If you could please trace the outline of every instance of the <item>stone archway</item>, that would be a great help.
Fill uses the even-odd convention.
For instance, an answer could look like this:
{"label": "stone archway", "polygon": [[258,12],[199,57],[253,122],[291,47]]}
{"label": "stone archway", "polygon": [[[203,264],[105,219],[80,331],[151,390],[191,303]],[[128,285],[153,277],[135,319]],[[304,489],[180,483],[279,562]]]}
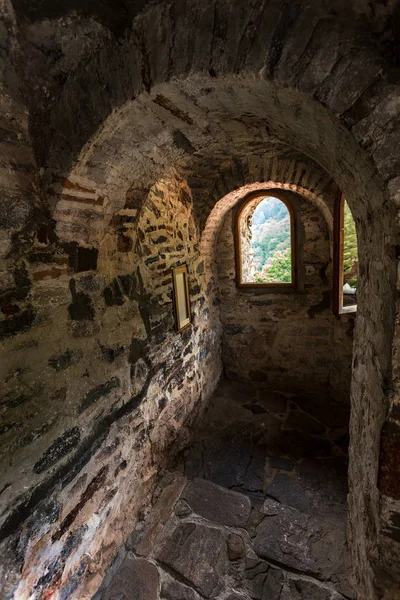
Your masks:
{"label": "stone archway", "polygon": [[[153,181],[159,177],[171,161],[175,161],[180,172],[184,174],[190,168],[197,178],[204,172],[203,181],[208,182],[214,176],[217,183],[216,189],[209,193],[207,183],[203,190],[194,184],[194,177],[189,178],[194,198],[194,209],[198,228],[204,222],[214,206],[213,194],[217,192],[221,179],[218,175],[218,167],[226,161],[226,154],[222,153],[222,157],[218,157],[218,146],[207,148],[205,143],[204,156],[199,160],[196,153],[191,166],[191,154],[187,152],[188,148],[187,142],[184,142],[184,148],[170,145],[174,139],[174,127],[165,134],[161,134],[166,123],[162,120],[157,121],[157,127],[154,133],[148,135],[155,135],[154,139],[160,149],[160,135],[165,135],[165,149],[166,155],[159,154],[159,158],[147,156],[140,150],[133,148],[135,155],[127,151],[127,146],[119,140],[119,136],[131,129],[130,119],[136,120],[138,110],[143,113],[144,107],[139,105],[132,112],[126,108],[123,112],[125,118],[119,123],[117,114],[112,117],[115,123],[114,134],[108,137],[102,133],[98,142],[91,144],[87,151],[82,154],[82,162],[78,164],[75,173],[68,176],[68,181],[75,182],[87,191],[69,188],[68,208],[64,205],[66,221],[72,223],[76,223],[79,231],[81,224],[86,228],[89,216],[87,209],[92,213],[99,214],[99,208],[95,203],[91,203],[92,198],[97,202],[97,198],[108,198],[100,208],[100,215],[105,214],[105,219],[100,219],[101,224],[100,235],[98,239],[102,244],[107,238],[107,231],[112,231],[112,221],[117,218],[122,227],[131,219],[135,220],[137,211],[140,206],[131,208],[126,204],[131,193],[132,184],[137,192],[133,193],[134,204],[136,197],[141,203],[146,198]],[[367,466],[359,464],[361,456],[358,450],[355,454],[354,461],[350,474],[354,466],[357,481],[365,467],[364,481],[370,478],[375,481],[377,465],[377,456],[379,441],[379,427],[383,417],[385,403],[378,400],[381,389],[381,373],[369,373],[370,365],[374,363],[369,361],[367,353],[362,352],[363,361],[358,363],[357,368],[365,375],[372,376],[376,385],[372,403],[370,416],[366,416],[365,407],[365,388],[356,385],[352,394],[356,393],[356,404],[363,404],[364,413],[359,413],[356,407],[353,441],[358,445],[357,436],[361,435],[369,450],[372,454]],[[379,210],[378,199],[381,193],[374,177],[369,177],[368,163],[361,157],[359,170],[354,168],[350,171],[345,165],[336,165],[334,171],[340,174],[340,181],[353,208],[360,227],[361,239],[366,236],[369,242],[365,245],[366,252],[373,250],[374,264],[376,264],[378,246],[372,242],[371,232],[363,225],[368,211],[364,200],[371,198],[376,207],[368,209],[378,216],[373,225],[378,235],[378,220],[383,219],[387,224],[390,216]],[[261,143],[265,143],[262,139],[256,143],[248,162],[248,171],[244,175],[244,183],[250,179],[262,181],[265,169],[277,169],[277,164],[272,161],[259,159]],[[379,325],[372,325],[371,320],[360,319],[361,328],[357,334],[362,341],[362,348],[371,340],[372,331],[374,337],[373,344],[380,343],[382,348],[372,351],[381,354],[385,347],[385,352],[390,354],[390,349],[385,339],[376,335],[376,328],[387,321],[387,317],[372,313],[376,315]],[[376,497],[376,490],[372,484],[372,488],[355,486],[361,496],[357,496],[354,521],[355,536],[359,540],[363,539],[362,531],[366,522],[364,517],[360,517],[359,507],[366,493],[369,497]],[[367,287],[377,286],[381,292],[390,283],[391,269],[384,271],[378,269],[378,279],[370,279]],[[229,182],[231,172],[241,168],[240,163],[237,159],[227,161],[227,167],[223,169],[224,176]],[[364,414],[369,421],[375,423],[374,428],[370,427],[369,437],[365,437],[365,430],[361,429],[358,414]],[[259,130],[260,117],[252,119],[246,119],[251,132],[255,126],[254,134],[257,138]],[[351,142],[349,147],[344,144],[345,151],[338,158],[339,162],[343,163],[346,152],[350,155]],[[109,157],[116,141],[120,148],[111,162]],[[129,175],[133,156],[140,158],[135,165],[134,171]],[[293,158],[289,157],[282,165],[285,169],[289,169]],[[189,138],[189,133],[185,130],[184,136],[194,148],[194,138]],[[331,137],[335,126],[328,119],[327,126],[331,128]],[[381,239],[379,247],[382,253],[386,252]],[[204,167],[208,162],[213,165],[210,176],[210,169]],[[303,145],[307,140],[297,138],[297,142]],[[94,238],[88,237],[86,242],[94,243],[96,234]],[[71,197],[71,193],[84,201],[80,202]],[[382,260],[386,262],[392,260],[386,254]],[[374,431],[375,444],[371,443],[371,436]],[[238,91],[242,94],[249,94],[240,87]],[[227,82],[223,83],[221,92],[227,88]],[[256,113],[260,114],[261,106],[254,109]],[[359,572],[367,572],[366,568],[359,567]],[[57,211],[63,210],[63,205],[57,205]],[[360,302],[360,314],[363,314],[362,300]],[[252,91],[251,98],[260,98]],[[390,310],[386,303],[381,310]],[[141,170],[145,176],[137,174],[137,169]],[[214,151],[218,158],[213,160],[212,155]],[[259,82],[261,88],[265,87],[265,82]],[[204,201],[199,191],[206,194]],[[181,147],[183,138],[178,137]],[[368,368],[363,364],[366,359],[368,363]],[[205,81],[200,83],[201,87],[206,85]],[[228,89],[234,89],[230,82]],[[369,291],[369,299],[374,296]],[[364,181],[361,173],[367,176]],[[361,553],[358,559],[356,551],[356,559],[361,560]],[[321,148],[321,157],[325,151]],[[87,236],[92,236],[92,232],[88,232]],[[362,560],[367,560],[364,553]],[[126,269],[121,262],[122,270]],[[109,165],[105,169],[100,166]],[[265,121],[271,120],[271,115]],[[344,140],[347,135],[343,132]],[[153,129],[155,124],[151,121]],[[150,164],[152,169],[148,170]],[[95,221],[90,221],[95,225]],[[82,293],[77,290],[77,294]]]}
{"label": "stone archway", "polygon": [[[83,53],[71,58],[68,42],[63,45],[67,57],[49,70],[40,50],[42,42],[34,25],[42,16],[33,5],[30,25],[23,26],[23,2],[12,23],[12,57],[25,84],[30,112],[30,144],[37,159],[36,167],[44,170],[43,185],[47,188],[47,177],[66,177],[75,187],[75,199],[57,207],[60,230],[86,231],[85,247],[95,248],[113,229],[112,219],[120,220],[122,248],[130,218],[166,169],[174,164],[181,173],[196,171],[191,187],[195,199],[195,223],[201,228],[217,200],[233,189],[222,181],[239,172],[241,184],[276,179],[268,170],[274,162],[260,158],[268,143],[273,154],[282,142],[318,162],[346,194],[355,215],[363,249],[362,273],[353,378],[353,445],[351,457],[351,511],[354,529],[353,546],[361,596],[374,598],[371,564],[381,580],[386,569],[393,572],[394,535],[392,522],[397,512],[398,490],[390,457],[397,438],[396,399],[391,391],[392,363],[396,245],[395,203],[398,193],[397,115],[392,103],[399,90],[388,76],[391,59],[383,42],[385,31],[391,40],[390,7],[373,16],[370,6],[315,2],[306,7],[264,3],[243,15],[240,2],[232,2],[229,10],[219,2],[200,10],[195,1],[180,6],[147,5],[141,14],[132,13],[130,24],[109,29],[102,21],[79,23],[80,31],[94,31],[95,44],[85,45]],[[60,286],[46,305],[39,283],[55,255],[59,262],[50,273],[71,278],[86,252],[72,248],[75,268],[59,248],[47,259],[46,268],[30,259],[44,257],[42,243],[31,252],[36,229],[41,240],[55,213],[41,215],[42,226],[23,209],[14,227],[19,233],[7,240],[6,271],[15,272],[10,285],[17,287],[20,315],[6,314],[4,332],[28,337],[19,339],[34,367],[28,381],[42,411],[53,402],[63,404],[63,384],[56,400],[49,400],[45,382],[36,374],[48,368],[48,357],[28,354],[36,341],[30,326],[40,327],[44,341],[46,324],[52,319],[65,325],[69,317],[66,305],[79,303],[90,316],[85,294],[101,292],[102,278],[85,276],[85,290]],[[384,512],[380,521],[377,481],[380,432],[389,403],[393,408],[386,428],[383,466]],[[22,207],[27,205],[21,171],[13,163],[3,189],[16,191]],[[71,413],[60,443],[63,450],[76,442],[80,416]],[[41,477],[35,471],[34,480],[17,508],[35,505]],[[6,83],[19,101],[6,110],[19,116],[23,105],[12,76]],[[32,152],[29,148],[30,189],[39,190],[40,173],[32,168]],[[20,140],[29,137],[25,128],[9,139],[16,153],[20,148]],[[76,358],[57,336],[61,354],[68,363]],[[91,431],[93,444],[103,444],[103,431]],[[23,351],[7,345],[7,359]],[[32,49],[34,56],[24,74],[24,60]],[[46,26],[58,28],[58,11]],[[13,269],[15,256],[26,265],[23,269]],[[120,276],[131,275],[122,259]],[[229,164],[220,178],[219,168],[227,159]],[[6,374],[8,387],[16,370]],[[200,45],[198,33],[209,32]],[[31,304],[43,302],[36,314]],[[86,456],[87,446],[77,443]],[[36,376],[40,386],[31,387]],[[33,431],[34,438],[40,431],[39,425]],[[51,423],[43,417],[41,426]],[[131,206],[126,205],[129,189]],[[57,484],[55,475],[49,489]]]}

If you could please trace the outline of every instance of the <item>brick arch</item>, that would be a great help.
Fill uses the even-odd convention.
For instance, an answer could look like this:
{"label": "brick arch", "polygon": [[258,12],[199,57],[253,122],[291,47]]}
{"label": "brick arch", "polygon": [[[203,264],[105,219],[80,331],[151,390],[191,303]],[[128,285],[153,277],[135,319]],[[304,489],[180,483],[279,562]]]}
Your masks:
{"label": "brick arch", "polygon": [[271,180],[264,182],[259,182],[248,184],[229,192],[218,201],[210,213],[203,231],[200,245],[201,251],[209,260],[213,253],[218,235],[226,214],[245,196],[251,192],[255,192],[259,190],[278,189],[286,190],[294,192],[300,195],[316,207],[322,213],[327,224],[330,237],[332,237],[333,229],[333,217],[327,205],[321,196],[315,192],[293,183],[283,182],[278,179],[275,181]]}
{"label": "brick arch", "polygon": [[208,218],[202,234],[200,245],[201,252],[206,258],[208,266],[211,266],[214,260],[214,254],[217,238],[227,213],[245,196],[249,193],[261,190],[278,189],[292,191],[298,194],[307,200],[317,208],[322,213],[327,224],[330,237],[332,237],[333,229],[333,218],[327,206],[321,197],[314,193],[300,186],[288,183],[283,183],[279,181],[268,181],[245,185],[227,194],[215,205]]}
{"label": "brick arch", "polygon": [[[271,159],[271,155],[280,155],[279,146],[295,148],[298,155],[303,155],[320,165],[337,183],[344,192],[355,216],[366,223],[377,210],[382,218],[395,210],[388,196],[396,197],[397,179],[390,180],[386,188],[367,155],[361,150],[347,131],[328,111],[300,92],[277,87],[274,83],[255,78],[242,77],[238,81],[228,76],[215,79],[200,77],[193,82],[179,80],[157,86],[148,94],[143,94],[112,113],[103,126],[80,152],[77,160],[70,171],[50,171],[50,178],[63,178],[72,182],[89,182],[99,197],[105,199],[107,214],[124,208],[126,196],[132,188],[143,193],[153,185],[166,169],[179,165],[192,175],[199,161],[221,164],[230,156],[236,156],[239,163],[247,159],[249,173],[244,182],[275,179],[277,170],[283,168],[290,170],[294,156],[282,163],[280,158]],[[218,179],[218,186],[210,193],[208,182],[210,173],[206,174],[208,200],[213,203],[230,191],[214,168],[212,175]],[[198,105],[189,94],[189,89],[212,104],[212,108],[205,110]],[[316,127],[308,127],[297,119],[297,107],[301,105],[305,123],[314,118]],[[227,136],[226,131],[236,127],[241,121],[242,136]],[[273,106],[267,99],[275,93],[279,98]],[[249,114],[243,115],[240,103],[245,104]],[[265,166],[257,165],[261,156]],[[332,146],[331,139],[336,140],[336,146]],[[269,155],[264,150],[271,147]],[[393,225],[392,214],[388,220]],[[131,138],[134,130],[137,137]],[[135,131],[139,121],[141,127]]]}

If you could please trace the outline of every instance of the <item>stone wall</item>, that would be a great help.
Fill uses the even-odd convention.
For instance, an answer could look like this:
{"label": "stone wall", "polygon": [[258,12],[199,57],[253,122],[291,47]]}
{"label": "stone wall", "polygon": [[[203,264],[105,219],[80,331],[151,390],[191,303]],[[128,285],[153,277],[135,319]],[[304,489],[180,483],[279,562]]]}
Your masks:
{"label": "stone wall", "polygon": [[[111,181],[119,185],[120,209],[124,210],[126,188],[133,187],[143,199],[168,166],[183,162],[185,171],[196,171],[197,184],[191,183],[196,223],[205,223],[216,202],[235,187],[230,176],[234,172],[242,185],[274,178],[262,153],[285,144],[318,162],[344,192],[355,217],[360,241],[360,266],[359,309],[355,327],[351,395],[350,496],[350,533],[360,599],[398,596],[399,568],[398,518],[400,513],[398,477],[399,432],[398,321],[395,310],[396,275],[399,253],[397,213],[400,195],[399,167],[398,2],[374,3],[367,0],[316,0],[294,4],[271,0],[249,7],[239,0],[148,2],[125,2],[123,11],[118,3],[61,0],[55,4],[33,0],[4,1],[5,25],[1,27],[2,115],[7,147],[2,164],[4,216],[15,219],[1,233],[5,259],[2,275],[8,298],[3,319],[7,332],[19,332],[33,324],[39,335],[47,330],[44,321],[56,299],[45,292],[47,308],[35,313],[28,296],[34,269],[23,258],[33,243],[53,245],[54,212],[46,206],[37,174],[67,176],[71,185],[93,181],[95,193],[88,201],[62,207],[66,242],[81,241],[78,229],[89,236],[85,246],[94,249],[113,228]],[[62,271],[75,275],[82,272],[83,250],[69,258],[57,244],[52,274]],[[41,353],[32,351],[23,368],[36,369]],[[130,217],[126,213],[118,237],[123,248]],[[39,495],[27,491],[27,500],[35,504]],[[90,293],[75,286],[75,296]],[[21,521],[31,508],[17,512]],[[75,416],[70,417],[70,429],[75,428]],[[38,236],[34,233],[39,222],[43,225]],[[10,244],[19,251],[9,255]],[[76,190],[74,197],[88,192]]]}
{"label": "stone wall", "polygon": [[256,206],[251,206],[248,210],[244,210],[240,220],[239,228],[241,263],[241,278],[242,282],[248,282],[253,280],[255,271],[254,262],[254,255],[252,247],[252,233],[251,229],[252,223],[252,217]]}
{"label": "stone wall", "polygon": [[[74,219],[75,229],[58,227],[58,233],[75,240],[59,238],[51,220],[30,220],[30,238],[21,256],[12,299],[6,287],[2,297],[3,318],[1,322],[3,362],[1,462],[2,482],[1,498],[2,518],[1,574],[2,598],[43,598],[48,596],[89,598],[151,492],[158,473],[189,438],[195,420],[199,418],[220,373],[220,350],[210,309],[211,295],[205,296],[202,283],[204,265],[198,251],[198,234],[192,216],[192,198],[186,183],[171,172],[152,187],[135,220],[131,193],[124,208],[114,218],[98,245],[88,246],[89,237],[83,238],[79,219]],[[183,333],[176,333],[173,313],[171,267],[188,263],[193,325]],[[59,202],[69,203],[69,216],[79,205],[79,199],[91,197],[88,190],[66,181],[62,188],[71,190]],[[32,317],[28,322],[20,317],[28,312]]]}
{"label": "stone wall", "polygon": [[[298,220],[296,235],[298,282],[297,291],[237,288],[236,279],[234,233],[235,209],[231,209],[226,216],[219,236],[217,248],[221,320],[223,325],[223,363],[227,377],[235,379],[253,381],[278,389],[306,392],[319,391],[326,397],[330,395],[339,400],[349,403],[354,315],[333,316],[331,307],[332,293],[332,242],[327,224],[322,213],[305,199],[290,192],[283,192],[294,207],[298,206]],[[330,206],[333,198],[328,198]]]}

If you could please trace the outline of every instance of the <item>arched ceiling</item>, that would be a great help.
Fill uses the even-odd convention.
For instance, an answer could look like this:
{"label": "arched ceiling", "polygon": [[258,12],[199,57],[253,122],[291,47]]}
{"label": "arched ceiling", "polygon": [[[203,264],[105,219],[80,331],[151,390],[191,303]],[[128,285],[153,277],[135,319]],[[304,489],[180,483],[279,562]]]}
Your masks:
{"label": "arched ceiling", "polygon": [[[322,167],[342,188],[350,199],[364,198],[359,210],[374,210],[382,205],[382,186],[367,158],[344,126],[339,124],[321,105],[295,90],[277,88],[275,84],[261,78],[237,76],[228,76],[220,78],[200,77],[160,84],[112,113],[94,138],[83,148],[72,171],[73,176],[89,180],[109,198],[111,206],[122,208],[129,190],[133,187],[145,196],[148,190],[165,170],[173,166],[186,176],[194,192],[211,211],[213,203],[231,190],[222,183],[227,164],[230,170],[241,169],[241,161],[256,164],[260,157],[293,159]],[[249,172],[239,177],[239,185],[265,179],[263,169],[247,166]],[[50,148],[53,158],[62,157],[66,148],[54,146]],[[55,161],[50,169],[69,175],[62,162]],[[61,142],[58,137],[53,144]]]}
{"label": "arched ceiling", "polygon": [[[294,4],[272,0],[247,4],[237,0],[184,0],[180,2],[78,2],[71,0],[60,2],[13,0],[19,28],[17,60],[25,83],[26,99],[31,109],[31,130],[38,164],[52,169],[71,170],[85,148],[112,124],[118,114],[121,144],[126,144],[126,135],[139,144],[143,135],[143,154],[158,162],[154,146],[150,150],[148,140],[156,140],[159,150],[173,142],[175,155],[217,145],[215,138],[216,127],[224,129],[225,139],[242,137],[240,131],[252,120],[254,136],[260,141],[267,135],[288,143],[290,119],[277,119],[278,103],[282,114],[295,103],[299,121],[303,120],[305,112],[316,115],[315,123],[303,122],[312,139],[318,126],[320,138],[325,134],[318,114],[324,106],[328,115],[338,118],[332,144],[337,146],[339,121],[351,132],[354,140],[364,147],[385,179],[390,180],[396,176],[400,159],[396,150],[400,136],[397,120],[399,109],[396,103],[398,75],[396,61],[399,2],[343,1],[311,0]],[[175,114],[174,131],[155,133],[159,124],[174,103],[178,80],[182,81],[180,92],[196,108],[192,123],[185,122],[185,111]],[[325,164],[325,157],[313,140],[302,146],[294,133],[293,146]],[[190,138],[183,130],[191,126],[202,130],[202,140]],[[143,115],[150,110],[155,122],[150,127]],[[254,103],[243,100],[243,91],[254,94]],[[170,92],[158,88],[169,81]],[[130,127],[126,122],[129,112],[131,116]],[[238,121],[232,130],[232,120]]]}

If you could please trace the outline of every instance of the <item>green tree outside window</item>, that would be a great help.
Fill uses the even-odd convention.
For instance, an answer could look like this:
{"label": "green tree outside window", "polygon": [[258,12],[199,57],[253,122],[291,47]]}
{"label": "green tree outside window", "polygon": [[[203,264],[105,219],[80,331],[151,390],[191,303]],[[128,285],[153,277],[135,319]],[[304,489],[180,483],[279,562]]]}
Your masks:
{"label": "green tree outside window", "polygon": [[358,278],[358,255],[357,238],[355,222],[346,200],[344,203],[344,220],[343,243],[343,285],[348,284],[353,289],[357,288]]}

